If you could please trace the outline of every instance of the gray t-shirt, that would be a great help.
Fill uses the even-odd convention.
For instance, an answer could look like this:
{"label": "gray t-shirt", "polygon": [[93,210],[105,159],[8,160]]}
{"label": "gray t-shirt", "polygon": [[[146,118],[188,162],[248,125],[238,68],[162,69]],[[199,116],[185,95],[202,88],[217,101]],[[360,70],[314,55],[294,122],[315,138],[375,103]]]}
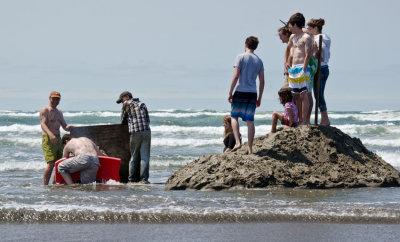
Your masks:
{"label": "gray t-shirt", "polygon": [[236,91],[245,92],[250,92],[257,93],[257,87],[256,82],[257,76],[259,72],[264,71],[263,63],[261,59],[256,55],[254,53],[250,53],[246,52],[237,56],[235,62],[234,67],[239,67],[240,73],[238,82],[238,86],[236,87]]}

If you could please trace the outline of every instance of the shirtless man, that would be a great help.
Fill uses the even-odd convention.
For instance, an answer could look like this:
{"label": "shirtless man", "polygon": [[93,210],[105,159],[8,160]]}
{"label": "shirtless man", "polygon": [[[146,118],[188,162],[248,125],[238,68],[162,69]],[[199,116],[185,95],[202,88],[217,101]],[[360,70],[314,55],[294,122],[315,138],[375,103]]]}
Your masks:
{"label": "shirtless man", "polygon": [[82,184],[85,184],[95,182],[98,169],[100,165],[99,161],[98,156],[104,156],[96,144],[89,139],[85,137],[75,138],[71,138],[70,134],[65,134],[62,139],[62,143],[64,147],[63,153],[63,157],[68,157],[71,153],[74,157],[65,160],[58,164],[58,171],[64,179],[68,185],[73,184],[70,174],[75,172],[80,171],[80,179]]}
{"label": "shirtless man", "polygon": [[292,15],[288,22],[289,30],[293,33],[290,37],[287,48],[290,50],[285,52],[286,67],[289,73],[289,86],[294,94],[299,114],[300,125],[304,125],[309,124],[310,104],[309,95],[310,83],[311,69],[309,63],[312,56],[313,39],[309,34],[304,32],[303,28],[305,24],[305,18],[301,13],[297,13]]}
{"label": "shirtless man", "polygon": [[57,107],[60,101],[61,97],[60,93],[56,91],[52,91],[49,96],[50,104],[44,107],[40,110],[40,120],[42,132],[42,147],[45,159],[47,165],[44,171],[43,178],[43,184],[48,185],[51,174],[54,167],[55,162],[62,157],[62,147],[60,133],[60,126],[66,131],[71,131],[73,128],[73,126],[68,126],[65,121],[61,110],[58,110]]}

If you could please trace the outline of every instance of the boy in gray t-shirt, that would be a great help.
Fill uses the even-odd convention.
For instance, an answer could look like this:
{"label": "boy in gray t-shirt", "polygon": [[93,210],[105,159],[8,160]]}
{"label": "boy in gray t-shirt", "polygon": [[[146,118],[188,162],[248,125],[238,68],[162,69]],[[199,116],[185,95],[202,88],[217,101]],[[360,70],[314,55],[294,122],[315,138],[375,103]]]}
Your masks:
{"label": "boy in gray t-shirt", "polygon": [[[254,121],[255,108],[260,106],[264,87],[264,69],[262,61],[258,56],[254,54],[254,51],[257,47],[259,42],[257,38],[253,36],[251,36],[246,39],[245,46],[245,53],[237,56],[234,67],[235,69],[230,88],[228,100],[231,104],[231,112],[233,132],[235,136],[236,144],[232,151],[233,151],[241,147],[239,132],[239,127],[238,118],[241,117],[243,121],[247,121],[248,131],[248,154],[252,154],[252,146],[255,132]],[[260,83],[258,98],[257,95],[257,88],[256,81],[258,75]],[[233,91],[236,86],[235,92],[232,96]]]}

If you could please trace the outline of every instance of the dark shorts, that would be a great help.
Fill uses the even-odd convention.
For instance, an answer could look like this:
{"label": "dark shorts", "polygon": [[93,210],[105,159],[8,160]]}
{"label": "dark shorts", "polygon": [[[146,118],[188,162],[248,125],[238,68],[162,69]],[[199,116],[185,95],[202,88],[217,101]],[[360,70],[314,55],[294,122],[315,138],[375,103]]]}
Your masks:
{"label": "dark shorts", "polygon": [[244,121],[254,121],[254,116],[256,107],[257,97],[257,93],[247,92],[240,92],[236,91],[233,96],[233,102],[231,106],[231,117],[235,118],[240,117]]}

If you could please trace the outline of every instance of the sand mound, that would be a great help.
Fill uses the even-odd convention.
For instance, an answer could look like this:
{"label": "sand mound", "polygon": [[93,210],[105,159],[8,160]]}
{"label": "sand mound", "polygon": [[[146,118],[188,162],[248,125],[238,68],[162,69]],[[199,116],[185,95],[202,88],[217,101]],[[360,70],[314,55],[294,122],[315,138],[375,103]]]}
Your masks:
{"label": "sand mound", "polygon": [[217,190],[233,188],[261,188],[271,186],[300,187],[306,188],[371,187],[377,187],[400,186],[400,173],[380,157],[366,149],[359,139],[350,137],[335,127],[311,126],[303,126],[301,127],[278,131],[277,133],[256,138],[254,142],[253,155],[246,155],[247,144],[237,151],[225,154],[204,155],[183,167],[172,175],[167,181],[165,186],[166,190],[203,189],[212,189]]}

